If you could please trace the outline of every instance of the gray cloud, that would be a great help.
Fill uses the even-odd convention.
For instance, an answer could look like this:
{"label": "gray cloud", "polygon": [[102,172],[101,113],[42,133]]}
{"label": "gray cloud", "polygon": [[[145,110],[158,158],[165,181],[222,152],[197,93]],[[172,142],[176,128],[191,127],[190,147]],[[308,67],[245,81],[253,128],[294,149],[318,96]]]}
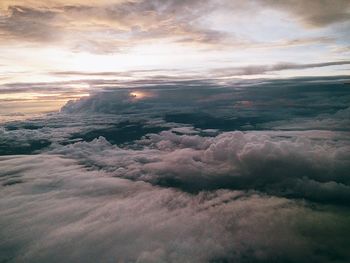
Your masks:
{"label": "gray cloud", "polygon": [[349,1],[345,0],[334,1],[330,0],[315,0],[311,1],[289,0],[279,1],[269,0],[265,0],[261,2],[263,2],[266,6],[278,9],[291,14],[301,20],[305,24],[310,26],[321,27],[340,22],[349,21],[350,19],[350,5]]}
{"label": "gray cloud", "polygon": [[[84,139],[89,141],[102,135],[111,142],[119,144],[132,141],[152,132],[157,132],[175,127],[180,128],[186,126],[194,126],[199,134],[208,134],[202,130],[213,129],[218,131],[208,133],[214,135],[223,131],[242,130],[297,130],[304,131],[311,129],[334,131],[348,131],[350,127],[346,115],[350,99],[346,83],[349,78],[345,76],[319,78],[318,77],[271,80],[262,79],[254,80],[237,80],[231,79],[224,83],[219,83],[220,80],[193,80],[183,81],[161,78],[157,79],[130,81],[121,83],[115,80],[85,80],[50,83],[21,83],[3,86],[4,92],[25,92],[26,88],[33,92],[61,93],[67,97],[82,93],[91,93],[90,97],[86,97],[79,100],[72,100],[63,107],[60,113],[51,114],[50,116],[27,121],[3,124],[2,140],[0,144],[3,149],[10,149],[9,145],[13,145],[12,149],[14,153],[21,148],[30,150],[31,144],[25,144],[31,137],[37,141],[44,140],[53,143],[67,143],[71,140]],[[3,111],[8,107],[12,109],[21,105],[22,101],[0,102]],[[144,97],[138,99],[130,95],[133,91],[144,93]],[[77,88],[71,87],[83,83],[88,84],[86,88]]]}
{"label": "gray cloud", "polygon": [[303,64],[287,63],[281,63],[269,66],[270,65],[263,65],[251,66],[231,68],[226,68],[214,70],[213,73],[215,75],[227,76],[232,75],[232,76],[253,75],[264,74],[271,73],[279,71],[288,70],[299,70],[303,69],[316,68],[333,66],[346,65],[350,64],[350,61],[330,61],[332,62],[312,63]]}
{"label": "gray cloud", "polygon": [[49,10],[42,10],[34,9],[23,6],[10,6],[7,11],[4,15],[0,16],[0,32],[3,31],[4,38],[10,39],[14,38],[26,39],[32,41],[37,41],[42,42],[51,41],[59,37],[59,27],[54,24],[55,19],[58,14],[57,12]]}
{"label": "gray cloud", "polygon": [[[283,62],[272,65],[257,65],[237,67],[215,69],[210,71],[211,76],[214,82],[216,78],[228,75],[236,76],[251,75],[258,75],[276,72],[286,70],[299,70],[313,68],[320,68],[325,67],[336,66],[349,65],[350,61],[346,60],[342,60],[338,61],[332,61],[317,63],[308,63],[304,64]],[[171,73],[178,72],[178,74],[185,74],[185,73],[175,69],[167,70],[155,69],[153,70],[139,70],[124,72],[91,72],[69,71],[64,71],[52,72],[49,74],[60,76],[80,76],[84,77],[88,76],[92,77],[96,76],[105,77],[132,77],[137,78],[141,74],[153,74],[152,81],[160,80],[164,79],[168,84],[171,77],[166,75]],[[197,71],[193,71],[191,75],[187,75],[189,79],[203,79],[202,76],[204,72]],[[179,81],[186,79],[186,75],[184,78],[179,78]],[[147,81],[147,79],[143,80],[138,81]]]}

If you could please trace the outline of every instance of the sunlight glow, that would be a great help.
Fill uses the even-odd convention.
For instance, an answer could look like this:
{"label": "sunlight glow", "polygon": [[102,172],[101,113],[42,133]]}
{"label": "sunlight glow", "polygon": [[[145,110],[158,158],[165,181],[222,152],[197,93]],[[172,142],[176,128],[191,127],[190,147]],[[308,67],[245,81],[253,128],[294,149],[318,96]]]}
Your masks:
{"label": "sunlight glow", "polygon": [[141,99],[147,96],[146,95],[146,94],[142,92],[136,91],[135,92],[131,92],[130,95],[133,99]]}
{"label": "sunlight glow", "polygon": [[134,91],[129,93],[130,97],[134,100],[139,100],[152,97],[156,96],[154,94],[150,92],[140,91]]}

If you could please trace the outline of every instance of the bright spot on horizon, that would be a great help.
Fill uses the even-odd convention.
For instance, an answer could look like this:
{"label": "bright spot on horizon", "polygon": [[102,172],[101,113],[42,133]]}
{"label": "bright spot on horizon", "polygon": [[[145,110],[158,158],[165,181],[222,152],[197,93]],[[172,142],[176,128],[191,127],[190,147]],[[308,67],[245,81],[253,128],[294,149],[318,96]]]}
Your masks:
{"label": "bright spot on horizon", "polygon": [[135,91],[130,93],[130,97],[132,97],[134,99],[142,99],[146,97],[150,97],[150,94],[144,93],[146,92]]}

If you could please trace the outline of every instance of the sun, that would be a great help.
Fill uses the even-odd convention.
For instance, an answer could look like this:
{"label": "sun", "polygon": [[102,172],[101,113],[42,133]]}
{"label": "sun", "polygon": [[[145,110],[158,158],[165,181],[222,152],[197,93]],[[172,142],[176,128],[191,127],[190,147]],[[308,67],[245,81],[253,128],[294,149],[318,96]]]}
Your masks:
{"label": "sun", "polygon": [[148,96],[147,95],[147,94],[143,92],[138,91],[134,91],[129,94],[131,98],[132,97],[134,99],[142,99]]}

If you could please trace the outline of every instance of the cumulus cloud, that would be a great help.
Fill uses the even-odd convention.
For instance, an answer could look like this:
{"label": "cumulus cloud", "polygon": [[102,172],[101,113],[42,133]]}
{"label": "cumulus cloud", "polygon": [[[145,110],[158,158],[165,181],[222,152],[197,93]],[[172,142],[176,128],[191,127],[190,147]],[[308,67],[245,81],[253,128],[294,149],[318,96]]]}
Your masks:
{"label": "cumulus cloud", "polygon": [[[282,125],[276,121],[296,123],[302,118],[311,122],[317,119],[319,123],[318,129],[336,129],[341,126],[343,130],[349,129],[345,118],[332,117],[335,112],[345,110],[348,106],[350,99],[346,84],[348,76],[333,78],[301,78],[274,80],[236,81],[221,83],[217,80],[200,81],[196,80],[186,81],[170,81],[166,82],[159,80],[157,84],[150,85],[147,81],[127,84],[133,88],[104,91],[78,101],[72,101],[63,107],[62,111],[70,114],[87,113],[119,114],[144,116],[146,118],[161,118],[167,122],[181,123],[203,129],[237,130],[270,129]],[[328,62],[315,65],[275,65],[276,70],[330,65]],[[136,100],[130,95],[135,91],[142,92],[148,95]],[[320,120],[327,119],[333,119],[334,125],[330,126]],[[266,70],[271,67],[263,67],[258,69],[243,69],[249,71]]]}
{"label": "cumulus cloud", "polygon": [[[101,171],[89,171],[70,160],[55,155],[36,155],[38,156],[1,157],[0,226],[0,256],[1,261],[20,262],[82,262],[116,262],[188,262],[252,262],[269,261],[273,260],[297,262],[305,262],[305,259],[326,262],[336,257],[340,263],[349,255],[346,246],[348,239],[343,230],[347,228],[346,219],[346,212],[339,210],[328,212],[320,205],[316,211],[302,204],[284,199],[260,195],[253,192],[226,191],[202,192],[196,196],[170,189],[158,188],[145,183],[113,178]],[[305,231],[319,232],[316,237]],[[9,183],[16,176],[17,182]]]}
{"label": "cumulus cloud", "polygon": [[[152,85],[146,81],[132,82],[123,89],[114,90],[110,88],[82,99],[69,102],[60,112],[29,120],[0,123],[0,261],[19,262],[97,262],[282,262],[328,261],[347,262],[350,257],[348,249],[348,223],[350,192],[350,154],[348,118],[349,112],[349,96],[346,83],[348,76],[339,77],[286,79],[276,80],[217,81],[209,80],[167,81],[160,79]],[[93,80],[89,85],[114,85],[115,81]]]}
{"label": "cumulus cloud", "polygon": [[[116,81],[99,81],[95,80],[89,83],[91,95],[78,100],[73,100],[69,102],[62,108],[61,112],[27,121],[2,124],[0,145],[2,152],[10,150],[14,153],[22,147],[17,153],[32,153],[30,141],[44,141],[48,144],[53,143],[67,144],[79,140],[90,141],[103,135],[110,143],[117,144],[129,143],[140,138],[148,133],[155,133],[172,128],[175,133],[196,133],[201,136],[213,136],[223,131],[242,130],[296,130],[305,131],[312,129],[335,131],[349,131],[349,127],[347,115],[350,98],[347,89],[348,78],[344,76],[335,78],[303,78],[274,80],[234,81],[230,80],[225,83],[221,83],[217,80],[167,81],[160,79],[154,85],[147,81],[142,81],[126,83],[123,89],[117,89],[105,88],[104,91],[96,92],[99,85],[116,86]],[[57,83],[57,92],[63,92],[70,89],[70,83]],[[46,90],[52,85],[28,83],[30,87]],[[7,86],[7,89],[22,91],[23,84]],[[134,92],[141,95],[135,99]]]}
{"label": "cumulus cloud", "polygon": [[[334,202],[346,204],[350,199],[350,178],[346,175],[350,165],[349,161],[350,153],[348,144],[338,144],[327,139],[322,143],[313,141],[300,135],[296,138],[282,139],[283,134],[268,135],[251,132],[245,133],[239,132],[223,133],[215,137],[204,137],[197,135],[178,135],[170,131],[165,131],[158,134],[151,135],[146,139],[137,142],[145,147],[139,150],[123,149],[112,145],[102,137],[89,143],[80,142],[54,151],[74,158],[85,165],[108,171],[119,177],[150,182],[157,185],[174,187],[191,192],[205,190],[226,188],[231,189],[258,190],[273,194],[294,197],[302,197],[321,202]],[[308,191],[309,184],[313,191]],[[322,194],[323,188],[327,190]],[[304,188],[300,188],[301,183]]]}

